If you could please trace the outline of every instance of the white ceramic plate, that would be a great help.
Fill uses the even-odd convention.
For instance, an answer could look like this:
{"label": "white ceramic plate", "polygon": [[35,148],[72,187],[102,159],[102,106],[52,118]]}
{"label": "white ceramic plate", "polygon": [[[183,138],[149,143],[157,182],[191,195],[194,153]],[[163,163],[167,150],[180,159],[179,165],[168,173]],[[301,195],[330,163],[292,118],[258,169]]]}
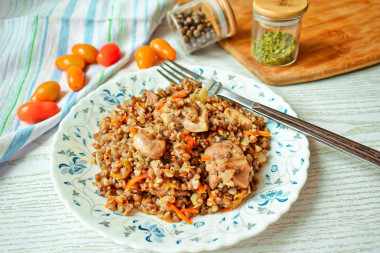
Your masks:
{"label": "white ceramic plate", "polygon": [[[96,187],[92,185],[95,175],[99,170],[98,166],[87,162],[94,150],[92,146],[92,134],[97,131],[97,127],[99,120],[113,109],[116,103],[121,103],[132,95],[138,95],[145,89],[166,88],[170,83],[159,75],[155,68],[129,74],[115,81],[106,83],[83,99],[75,106],[61,123],[54,140],[51,155],[51,175],[56,189],[61,199],[83,224],[120,244],[127,245],[137,249],[152,250],[163,252],[197,252],[205,250],[213,250],[223,247],[232,245],[242,240],[256,235],[263,231],[268,225],[278,220],[282,214],[288,211],[291,205],[297,198],[306,180],[309,163],[309,151],[307,137],[269,119],[267,123],[272,136],[270,144],[271,148],[268,154],[269,160],[259,174],[260,182],[256,194],[245,202],[237,209],[230,212],[199,216],[193,219],[193,225],[188,225],[184,222],[176,223],[168,223],[153,216],[140,213],[126,217],[105,208],[106,199],[98,195]],[[239,94],[291,115],[297,116],[285,101],[265,86],[256,83],[252,79],[226,71],[209,68],[187,66],[205,76],[222,82],[225,87]]]}

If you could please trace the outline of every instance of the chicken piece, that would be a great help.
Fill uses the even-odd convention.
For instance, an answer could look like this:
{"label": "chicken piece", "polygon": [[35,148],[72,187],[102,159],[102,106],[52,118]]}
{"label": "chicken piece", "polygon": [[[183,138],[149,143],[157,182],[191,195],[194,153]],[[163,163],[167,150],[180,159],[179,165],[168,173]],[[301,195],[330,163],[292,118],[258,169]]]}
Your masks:
{"label": "chicken piece", "polygon": [[[171,97],[177,97],[178,99],[178,96],[183,98],[184,97],[188,96],[189,92],[189,90],[185,89],[181,89],[183,90],[176,91],[171,94]],[[183,96],[183,94],[188,94],[185,96]]]}
{"label": "chicken piece", "polygon": [[183,125],[185,129],[191,132],[198,133],[208,131],[208,112],[204,105],[200,105],[199,107],[200,107],[198,119],[197,121],[193,122],[193,120],[189,118],[187,118],[183,121]]}
{"label": "chicken piece", "polygon": [[235,118],[236,119],[237,119],[240,125],[240,128],[243,130],[248,130],[252,128],[252,121],[244,115],[238,111],[232,108],[226,108],[224,112],[228,117],[230,122],[233,123]]}
{"label": "chicken piece", "polygon": [[166,126],[168,126],[169,123],[173,122],[178,123],[178,118],[173,115],[174,114],[168,113],[161,113],[160,116]]}
{"label": "chicken piece", "polygon": [[170,111],[169,107],[167,103],[165,103],[165,105],[160,109],[159,114],[165,125],[168,126],[168,124],[172,122],[179,123],[180,121],[181,120],[177,117],[171,112]]}
{"label": "chicken piece", "polygon": [[133,146],[135,147],[139,154],[152,159],[155,160],[160,159],[161,157],[165,152],[166,148],[166,144],[165,140],[152,139],[154,140],[149,139],[147,135],[143,133],[137,133],[133,138]]}
{"label": "chicken piece", "polygon": [[146,96],[146,100],[145,102],[147,106],[152,106],[156,103],[158,102],[159,98],[153,91],[149,90],[145,90],[144,92],[143,90],[142,96]]}
{"label": "chicken piece", "polygon": [[209,184],[211,189],[215,189],[220,181],[221,182],[230,187],[238,186],[242,188],[247,188],[249,184],[249,173],[251,169],[245,156],[242,150],[236,145],[232,142],[230,140],[216,143],[207,148],[205,152],[205,155],[213,157],[213,160],[206,162],[206,169],[209,173]]}
{"label": "chicken piece", "polygon": [[199,114],[200,108],[196,102],[191,99],[186,99],[185,101],[185,105],[183,106],[183,110],[182,114],[186,117],[185,118],[192,120],[191,119],[198,116]]}

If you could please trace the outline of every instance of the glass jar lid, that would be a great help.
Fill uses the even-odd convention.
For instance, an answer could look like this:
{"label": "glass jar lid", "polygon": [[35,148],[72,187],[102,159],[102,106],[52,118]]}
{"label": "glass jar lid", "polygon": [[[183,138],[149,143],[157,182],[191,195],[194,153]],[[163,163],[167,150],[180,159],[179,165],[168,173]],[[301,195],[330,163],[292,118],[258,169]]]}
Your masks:
{"label": "glass jar lid", "polygon": [[259,14],[269,18],[276,19],[290,19],[298,17],[303,15],[306,11],[308,7],[308,0],[253,0],[253,6],[254,10]]}

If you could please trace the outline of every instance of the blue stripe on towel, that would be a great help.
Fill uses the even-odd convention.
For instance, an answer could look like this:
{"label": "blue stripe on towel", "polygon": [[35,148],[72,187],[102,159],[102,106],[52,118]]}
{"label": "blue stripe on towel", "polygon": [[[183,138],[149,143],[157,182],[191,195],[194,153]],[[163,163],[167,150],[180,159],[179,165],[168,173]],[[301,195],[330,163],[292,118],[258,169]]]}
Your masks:
{"label": "blue stripe on towel", "polygon": [[34,125],[23,129],[20,129],[15,136],[9,146],[7,150],[0,159],[0,162],[4,161],[4,160],[17,151],[23,146],[30,136],[33,131],[34,127]]}
{"label": "blue stripe on towel", "polygon": [[94,28],[94,24],[95,20],[94,19],[96,11],[97,3],[98,5],[99,0],[91,0],[87,13],[85,23],[85,27],[84,43],[89,44],[92,42],[93,38]]}

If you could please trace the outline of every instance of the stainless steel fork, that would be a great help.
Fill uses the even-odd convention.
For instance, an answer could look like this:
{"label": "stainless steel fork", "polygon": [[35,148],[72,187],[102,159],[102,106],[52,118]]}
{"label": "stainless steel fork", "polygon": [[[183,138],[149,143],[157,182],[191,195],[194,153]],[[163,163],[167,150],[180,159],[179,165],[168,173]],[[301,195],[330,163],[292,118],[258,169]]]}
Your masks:
{"label": "stainless steel fork", "polygon": [[183,78],[194,78],[202,82],[204,87],[207,89],[209,96],[215,94],[226,99],[231,100],[242,105],[244,107],[249,110],[267,117],[315,139],[332,147],[338,150],[353,156],[378,167],[380,167],[380,152],[376,150],[353,141],[329,131],[304,121],[248,99],[240,96],[225,89],[220,82],[208,79],[193,72],[170,60],[167,60],[173,65],[169,65],[165,61],[161,67],[164,72],[158,69],[158,72],[168,80],[175,83],[181,82]]}

